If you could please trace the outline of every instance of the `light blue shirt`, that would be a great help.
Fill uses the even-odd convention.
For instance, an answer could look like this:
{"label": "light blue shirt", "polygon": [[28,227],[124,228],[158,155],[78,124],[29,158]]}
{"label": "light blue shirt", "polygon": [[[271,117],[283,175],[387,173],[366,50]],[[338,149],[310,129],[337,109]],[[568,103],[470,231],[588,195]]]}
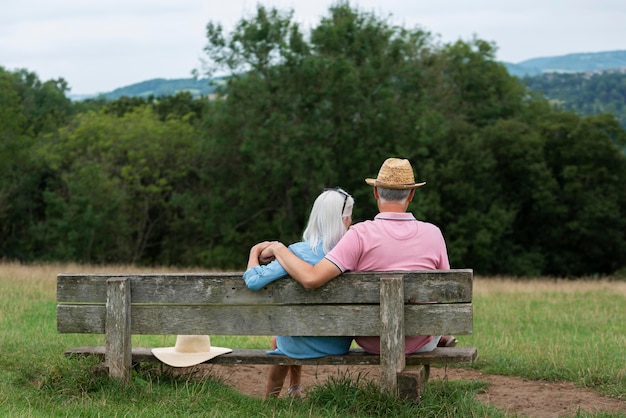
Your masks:
{"label": "light blue shirt", "polygon": [[[288,274],[281,264],[275,260],[266,265],[255,266],[250,268],[244,273],[243,278],[245,280],[247,287],[253,290],[259,290],[270,283],[280,278],[287,276]],[[317,264],[325,255],[322,244],[319,244],[314,253],[308,243],[304,242],[300,242],[292,244],[288,247],[297,257],[312,265]]]}
{"label": "light blue shirt", "polygon": [[[353,337],[293,336],[277,336],[277,350],[268,351],[268,354],[283,354],[293,358],[303,359],[346,354],[349,350]],[[266,265],[252,267],[244,273],[243,278],[250,289],[259,290],[270,283],[280,278],[287,276],[288,274],[279,262],[275,260]],[[318,245],[315,254],[307,242],[298,242],[289,246],[290,250],[301,259],[313,265],[317,264],[325,255],[322,244]]]}

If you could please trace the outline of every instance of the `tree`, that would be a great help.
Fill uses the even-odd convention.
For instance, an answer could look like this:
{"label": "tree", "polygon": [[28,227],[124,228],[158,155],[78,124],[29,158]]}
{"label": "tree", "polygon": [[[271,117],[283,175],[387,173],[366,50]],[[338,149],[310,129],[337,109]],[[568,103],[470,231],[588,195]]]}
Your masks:
{"label": "tree", "polygon": [[549,259],[545,274],[556,275],[582,275],[609,274],[624,266],[626,259],[626,190],[623,186],[626,178],[626,160],[622,151],[616,144],[623,144],[626,135],[614,119],[601,116],[581,119],[572,114],[556,113],[546,117],[541,125],[542,133],[546,140],[545,150],[547,163],[558,186],[556,201],[559,206],[549,224],[550,246],[557,247],[558,252],[545,247]]}
{"label": "tree", "polygon": [[[209,24],[207,28],[209,43],[205,49],[217,69],[230,71],[224,97],[207,123],[212,141],[210,167],[214,168],[215,188],[224,188],[220,195],[225,207],[238,206],[238,218],[229,221],[237,231],[230,232],[241,249],[238,257],[244,257],[251,242],[265,232],[266,236],[291,241],[298,239],[311,203],[324,187],[338,185],[346,187],[365,200],[369,193],[363,186],[362,173],[375,174],[382,160],[390,154],[408,153],[410,157],[421,154],[420,141],[429,141],[439,130],[432,121],[439,118],[421,81],[438,73],[432,69],[435,60],[420,48],[428,43],[428,34],[394,27],[372,15],[355,11],[344,3],[330,8],[330,17],[323,19],[307,40],[288,13],[283,14],[260,6],[254,19],[241,21],[232,34],[225,36],[220,25]],[[368,216],[376,209],[364,202],[355,212],[355,218]]]}
{"label": "tree", "polygon": [[185,181],[194,166],[190,162],[197,154],[197,131],[184,120],[173,118],[161,122],[149,106],[142,106],[120,117],[102,112],[98,113],[91,112],[81,115],[71,127],[60,130],[58,136],[41,148],[41,156],[57,174],[56,181],[50,184],[46,192],[47,216],[46,221],[38,225],[42,255],[58,259],[94,262],[154,263],[161,257],[163,244],[169,232],[168,228],[175,211],[171,204],[172,194],[185,189]]}
{"label": "tree", "polygon": [[[411,159],[426,187],[417,193],[413,207],[418,216],[441,226],[447,239],[452,265],[471,267],[483,274],[502,273],[518,275],[557,274],[585,274],[588,268],[605,274],[615,269],[607,264],[592,266],[591,259],[578,266],[555,244],[567,234],[551,225],[566,214],[575,218],[585,213],[590,225],[599,225],[593,216],[562,202],[562,184],[555,172],[551,129],[538,127],[561,114],[531,92],[494,59],[495,45],[478,39],[437,47],[425,31],[399,28],[373,15],[352,8],[346,3],[337,3],[307,37],[291,19],[292,14],[258,6],[256,16],[242,20],[230,35],[225,35],[220,25],[208,24],[206,50],[215,70],[229,71],[228,82],[207,121],[209,163],[204,177],[211,178],[211,210],[223,220],[214,232],[216,252],[243,260],[251,243],[264,239],[297,240],[311,201],[324,186],[342,185],[356,196],[355,220],[371,218],[377,210],[369,203],[371,190],[363,185],[363,177],[375,174],[384,159],[393,155]],[[585,141],[621,141],[622,131],[614,124],[604,122],[591,128]],[[622,213],[623,205],[615,194],[599,213]],[[603,200],[597,195],[587,195],[589,208]],[[580,122],[574,114],[566,123],[570,130]],[[613,250],[621,251],[619,233],[615,233]],[[624,158],[616,154],[615,166]],[[591,163],[595,167],[605,156]],[[236,205],[237,213],[227,211]]]}
{"label": "tree", "polygon": [[41,83],[36,74],[23,70],[9,72],[0,67],[0,258],[27,260],[33,259],[31,226],[40,220],[44,211],[41,185],[49,174],[35,155],[34,148],[43,135],[53,132],[69,120],[71,110],[70,101],[64,96],[67,86],[63,80],[52,80]]}
{"label": "tree", "polygon": [[28,134],[34,137],[44,133],[51,133],[68,122],[72,113],[71,101],[64,95],[69,89],[67,83],[64,79],[50,80],[42,82],[35,73],[22,69],[9,74],[12,80],[12,90],[19,96],[23,115],[25,119],[25,129]]}
{"label": "tree", "polygon": [[545,96],[557,108],[574,112],[580,115],[585,116],[604,114],[612,114],[621,124],[622,128],[626,128],[626,74],[618,71],[607,71],[591,74],[583,72],[570,74],[549,73],[531,77],[525,77],[522,81],[529,89]]}

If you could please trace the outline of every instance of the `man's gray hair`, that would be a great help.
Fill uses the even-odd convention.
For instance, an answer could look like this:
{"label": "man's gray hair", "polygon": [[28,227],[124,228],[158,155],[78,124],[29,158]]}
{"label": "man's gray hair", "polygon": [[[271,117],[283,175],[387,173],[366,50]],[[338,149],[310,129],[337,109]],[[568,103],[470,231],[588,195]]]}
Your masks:
{"label": "man's gray hair", "polygon": [[391,202],[401,202],[405,201],[408,197],[412,189],[391,189],[387,188],[377,187],[378,192],[379,196],[382,201]]}

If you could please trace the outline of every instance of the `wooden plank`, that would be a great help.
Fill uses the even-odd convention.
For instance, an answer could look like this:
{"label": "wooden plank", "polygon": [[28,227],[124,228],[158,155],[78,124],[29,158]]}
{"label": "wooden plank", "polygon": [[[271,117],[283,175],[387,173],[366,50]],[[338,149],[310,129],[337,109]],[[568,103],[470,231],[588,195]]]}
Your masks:
{"label": "wooden plank", "polygon": [[76,333],[101,334],[105,334],[106,309],[104,305],[57,305],[57,312],[56,316],[58,333]]}
{"label": "wooden plank", "polygon": [[[375,305],[241,306],[207,305],[189,306],[167,305],[158,306],[146,305],[133,305],[131,309],[131,334],[175,335],[182,334],[248,335],[380,335],[380,305]],[[405,305],[405,329],[408,335],[459,334],[472,334],[472,304],[425,304],[425,305]],[[60,333],[83,333],[104,334],[105,328],[106,308],[101,305],[57,305],[57,328]]]}
{"label": "wooden plank", "polygon": [[405,305],[405,331],[406,335],[469,335],[473,333],[473,305],[469,303],[461,304],[439,304],[417,305]]}
{"label": "wooden plank", "polygon": [[207,303],[230,304],[291,304],[346,303],[358,301],[360,303],[379,303],[379,281],[381,276],[402,274],[406,276],[404,283],[405,302],[410,303],[436,302],[457,303],[466,303],[472,300],[472,270],[450,270],[444,271],[399,272],[354,272],[346,273],[317,289],[306,289],[290,278],[278,280],[258,291],[253,291],[247,288],[242,278],[242,273],[155,274],[116,275],[110,274],[58,274],[57,279],[57,301],[61,303],[106,303],[106,279],[113,277],[129,277],[131,281],[131,296],[134,303],[165,303],[202,304]]}
{"label": "wooden plank", "polygon": [[109,275],[106,276],[96,275],[58,274],[56,285],[57,302],[64,303],[106,303],[106,279],[113,277]]}
{"label": "wooden plank", "polygon": [[381,389],[387,393],[395,395],[397,391],[397,376],[405,367],[404,308],[402,301],[404,300],[403,291],[404,291],[402,274],[395,276],[385,276],[380,278],[380,351],[381,373],[380,377]]}
{"label": "wooden plank", "polygon": [[[268,365],[272,364],[287,365],[335,365],[339,366],[370,365],[380,365],[380,356],[366,353],[360,349],[352,349],[349,354],[338,356],[329,356],[316,359],[295,359],[280,355],[267,355],[266,350],[256,349],[234,349],[232,353],[221,355],[204,363],[207,364],[222,364],[226,365],[247,364]],[[406,355],[406,366],[413,366],[429,364],[442,364],[471,363],[477,358],[477,349],[472,347],[440,347],[431,352]],[[64,355],[68,357],[77,356],[96,356],[103,360],[105,355],[105,346],[86,346],[67,350]],[[150,348],[136,347],[132,349],[132,363],[151,362],[161,362],[152,353]]]}
{"label": "wooden plank", "polygon": [[404,299],[405,303],[421,303],[428,302],[451,303],[471,303],[473,295],[473,271],[470,269],[459,269],[455,270],[441,270],[410,272],[403,272],[404,278]]}
{"label": "wooden plank", "polygon": [[128,278],[112,278],[107,280],[107,292],[106,319],[105,334],[106,332],[106,351],[105,362],[110,376],[123,382],[126,382],[130,380],[132,354],[131,337],[131,314],[130,281]]}

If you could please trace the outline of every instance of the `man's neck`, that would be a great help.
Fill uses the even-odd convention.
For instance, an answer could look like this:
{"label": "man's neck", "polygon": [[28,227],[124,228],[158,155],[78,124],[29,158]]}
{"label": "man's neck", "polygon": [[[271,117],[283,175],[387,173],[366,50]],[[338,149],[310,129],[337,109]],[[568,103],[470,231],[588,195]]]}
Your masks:
{"label": "man's neck", "polygon": [[378,207],[380,212],[397,212],[402,213],[407,211],[408,207],[408,202],[381,202],[379,201]]}

